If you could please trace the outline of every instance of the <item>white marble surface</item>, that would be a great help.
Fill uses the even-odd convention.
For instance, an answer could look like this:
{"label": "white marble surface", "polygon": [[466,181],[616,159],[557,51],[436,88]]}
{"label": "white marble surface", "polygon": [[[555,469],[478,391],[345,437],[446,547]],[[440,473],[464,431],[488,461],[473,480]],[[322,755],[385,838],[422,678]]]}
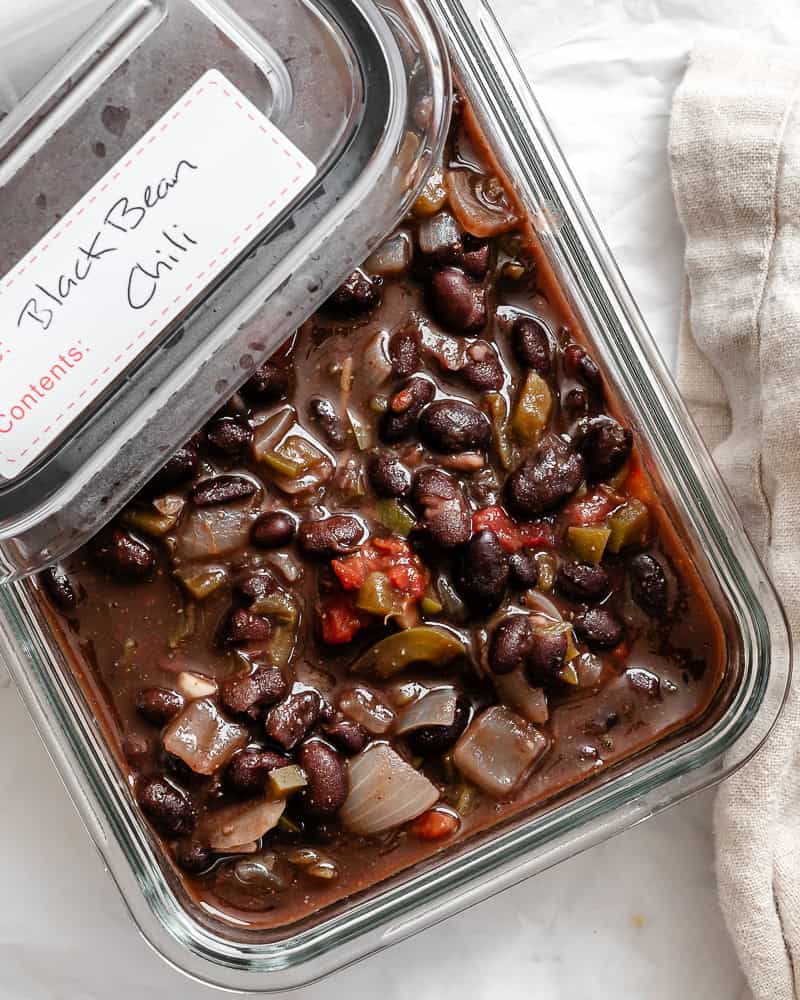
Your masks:
{"label": "white marble surface", "polygon": [[[685,804],[376,957],[301,992],[304,1000],[380,994],[385,1000],[471,998],[478,1000],[605,1000],[610,994],[630,1000],[659,1000],[681,996],[736,1000],[744,985],[715,900],[708,794]],[[497,0],[496,9],[509,34],[666,357],[673,358],[681,279],[681,241],[670,192],[666,154],[669,101],[694,38],[709,30],[746,30],[754,37],[784,41],[800,39],[800,12],[791,0],[583,0]],[[85,833],[12,687],[0,685],[0,1000],[183,1000],[214,996],[164,965],[141,941]],[[94,0],[0,0],[0,106],[7,101],[77,22],[76,16],[43,34],[17,37],[3,55],[16,24],[24,28],[38,9],[71,7],[79,16]]]}

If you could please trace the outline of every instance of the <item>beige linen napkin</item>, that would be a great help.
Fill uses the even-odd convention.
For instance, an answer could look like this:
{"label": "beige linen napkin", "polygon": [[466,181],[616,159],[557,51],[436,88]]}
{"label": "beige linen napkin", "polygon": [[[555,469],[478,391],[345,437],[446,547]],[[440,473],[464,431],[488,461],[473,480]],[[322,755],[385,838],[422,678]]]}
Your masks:
{"label": "beige linen napkin", "polygon": [[[679,347],[678,382],[738,504],[754,544],[761,552],[789,617],[795,652],[800,628],[800,51],[743,42],[710,42],[697,47],[675,98],[671,120],[670,153],[676,203],[687,237],[685,307]],[[784,713],[763,750],[719,789],[715,819],[718,885],[723,911],[754,995],[761,1000],[796,1000],[800,995],[800,674],[795,679]]]}

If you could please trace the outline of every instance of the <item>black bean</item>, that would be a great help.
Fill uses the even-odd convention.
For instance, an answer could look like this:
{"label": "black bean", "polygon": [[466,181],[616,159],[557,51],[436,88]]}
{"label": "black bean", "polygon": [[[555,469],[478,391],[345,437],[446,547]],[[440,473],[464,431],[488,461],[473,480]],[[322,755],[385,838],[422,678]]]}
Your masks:
{"label": "black bean", "polygon": [[536,586],[539,576],[538,565],[534,553],[528,549],[523,549],[510,555],[509,562],[512,582],[519,588],[526,589]]}
{"label": "black bean", "polygon": [[257,485],[250,480],[240,476],[228,475],[224,475],[202,480],[192,488],[189,495],[193,504],[198,507],[226,504],[253,496],[257,491]]}
{"label": "black bean", "polygon": [[312,740],[301,747],[298,753],[298,762],[306,774],[308,785],[303,791],[301,800],[302,808],[311,815],[322,817],[335,814],[345,802],[349,789],[348,771],[344,761],[338,752],[319,740]]}
{"label": "black bean", "polygon": [[319,722],[327,724],[333,721],[337,714],[333,704],[320,695],[321,700],[320,703]]}
{"label": "black bean", "polygon": [[478,279],[485,278],[491,265],[492,252],[490,241],[480,240],[465,233],[462,238],[464,248],[457,262],[471,276]]}
{"label": "black bean", "polygon": [[563,632],[557,631],[534,630],[532,644],[528,656],[526,672],[531,683],[540,685],[553,683],[558,680],[564,664],[564,660],[567,650],[567,637]]}
{"label": "black bean", "polygon": [[412,479],[410,471],[392,452],[382,451],[371,456],[368,467],[369,479],[377,495],[383,498],[402,498],[408,496],[411,491]]}
{"label": "black bean", "polygon": [[465,451],[483,450],[488,447],[492,439],[492,428],[487,416],[471,403],[454,399],[445,399],[433,402],[423,410],[419,422],[419,433],[422,440],[432,450],[450,454]]}
{"label": "black bean", "polygon": [[185,787],[189,787],[196,786],[205,779],[191,768],[182,758],[162,750],[162,752],[159,756],[162,764],[165,770]]}
{"label": "black bean", "polygon": [[178,449],[151,479],[146,489],[147,493],[160,493],[165,492],[190,479],[195,475],[199,464],[199,453],[197,447],[193,442],[189,442]]}
{"label": "black bean", "polygon": [[187,873],[198,874],[208,869],[213,861],[213,853],[206,845],[194,840],[182,840],[177,845],[175,851],[175,860],[179,867]]}
{"label": "black bean", "polygon": [[442,754],[449,750],[457,741],[466,728],[470,718],[471,706],[469,700],[463,695],[459,695],[456,702],[454,718],[450,725],[432,725],[419,728],[408,733],[406,737],[406,741],[413,754],[423,757]]}
{"label": "black bean", "polygon": [[251,543],[260,549],[273,549],[287,547],[294,538],[296,531],[296,520],[290,513],[283,511],[271,511],[260,515],[252,525],[250,537]]}
{"label": "black bean", "polygon": [[365,533],[361,523],[351,515],[336,514],[316,521],[307,521],[301,524],[298,534],[298,543],[304,554],[327,558],[331,558],[351,552],[358,547]]}
{"label": "black bean", "polygon": [[61,566],[54,566],[46,569],[40,574],[40,582],[50,598],[56,605],[64,610],[74,610],[86,594],[79,583],[73,581]]}
{"label": "black bean", "polygon": [[571,417],[576,418],[589,412],[589,396],[587,390],[583,387],[575,387],[568,392],[564,400],[563,406],[565,410]]}
{"label": "black bean", "polygon": [[231,456],[238,455],[248,447],[252,439],[253,434],[251,426],[243,417],[221,416],[213,419],[205,428],[205,436],[209,445],[223,454]]}
{"label": "black bean", "polygon": [[330,400],[316,396],[310,400],[308,406],[309,415],[319,426],[328,444],[335,450],[342,450],[347,443],[347,428]]}
{"label": "black bean", "polygon": [[563,357],[565,371],[574,377],[579,379],[587,386],[592,389],[600,389],[602,380],[600,372],[595,362],[583,347],[573,343],[565,348]]}
{"label": "black bean", "polygon": [[548,434],[540,443],[535,455],[528,456],[508,478],[506,485],[506,498],[513,514],[524,518],[532,518],[555,508],[577,489],[583,477],[583,460],[580,454],[558,436]]}
{"label": "black bean", "polygon": [[602,567],[570,561],[565,561],[559,567],[556,580],[559,591],[571,600],[582,602],[595,602],[600,600],[608,594],[610,583],[608,575]]}
{"label": "black bean", "polygon": [[215,643],[222,648],[230,648],[252,642],[262,642],[269,638],[271,631],[271,624],[266,618],[252,613],[243,608],[232,608],[222,617],[215,634]]}
{"label": "black bean", "polygon": [[513,324],[511,330],[511,344],[513,353],[519,363],[533,370],[543,377],[550,376],[552,369],[552,352],[550,338],[546,327],[542,321],[529,317],[519,317]]}
{"label": "black bean", "polygon": [[152,776],[139,781],[137,789],[137,800],[144,813],[161,832],[170,836],[184,836],[192,833],[196,820],[196,814],[188,796],[162,777]]}
{"label": "black bean", "polygon": [[504,372],[499,359],[494,349],[483,341],[477,341],[467,349],[468,361],[460,371],[461,376],[471,385],[482,390],[496,390],[501,388],[504,382]]}
{"label": "black bean", "polygon": [[271,705],[283,697],[288,689],[288,685],[279,667],[271,664],[259,664],[250,672],[239,673],[225,679],[219,683],[220,700],[227,709],[234,713],[244,713],[257,705]]}
{"label": "black bean", "polygon": [[592,481],[598,482],[607,479],[620,469],[631,453],[633,442],[633,436],[630,430],[624,427],[611,417],[601,416],[592,419],[583,427],[578,446],[584,460],[587,476]]}
{"label": "black bean", "polygon": [[292,379],[291,371],[286,361],[273,359],[266,362],[257,369],[241,389],[246,397],[262,402],[276,402],[287,397],[290,391]]}
{"label": "black bean", "polygon": [[148,721],[157,726],[163,726],[181,711],[184,701],[178,693],[168,688],[154,686],[142,689],[137,693],[136,706],[139,713]]}
{"label": "black bean", "polygon": [[353,755],[361,751],[366,745],[369,739],[369,734],[358,722],[341,717],[322,726],[322,730],[326,738],[340,750],[347,755]]}
{"label": "black bean", "polygon": [[415,503],[421,510],[421,530],[436,544],[446,548],[450,548],[467,543],[471,534],[471,515],[465,498],[456,480],[446,472],[435,468],[427,467],[416,472],[413,488],[413,498]]}
{"label": "black bean", "polygon": [[247,606],[256,613],[261,613],[260,605],[274,595],[279,588],[277,581],[272,573],[268,569],[263,569],[258,572],[253,573],[237,578],[232,589],[243,605]]}
{"label": "black bean", "polygon": [[270,709],[265,720],[265,729],[267,737],[285,750],[291,750],[301,741],[307,732],[318,720],[321,708],[321,699],[316,691],[304,691],[289,696]]}
{"label": "black bean", "polygon": [[630,584],[632,596],[641,609],[650,616],[659,619],[665,617],[669,609],[669,597],[667,579],[661,564],[652,555],[641,553],[632,558],[629,563]]}
{"label": "black bean", "polygon": [[151,740],[141,734],[135,733],[128,733],[123,737],[122,744],[122,750],[126,759],[137,768],[141,767],[151,753],[153,748]]}
{"label": "black bean", "polygon": [[617,645],[623,637],[623,626],[611,612],[604,608],[593,608],[576,615],[573,624],[577,637],[592,649],[610,649]]}
{"label": "black bean", "polygon": [[506,617],[498,624],[493,633],[487,656],[489,668],[496,674],[506,674],[520,666],[524,666],[533,647],[534,635],[529,616],[524,614],[514,614]]}
{"label": "black bean", "polygon": [[264,790],[267,784],[269,772],[286,766],[292,762],[290,758],[274,750],[246,748],[234,754],[224,774],[224,784],[235,792],[245,795],[252,795]]}
{"label": "black bean", "polygon": [[357,269],[344,281],[328,300],[328,307],[339,314],[352,317],[366,313],[379,304],[381,299],[380,289],[381,279],[368,277],[362,270]]}
{"label": "black bean", "polygon": [[460,554],[454,578],[454,582],[460,595],[474,611],[488,614],[499,606],[506,592],[510,573],[507,555],[495,533],[487,528],[474,534]]}
{"label": "black bean", "polygon": [[497,505],[500,501],[500,496],[502,489],[502,485],[496,471],[491,466],[485,466],[472,474],[468,480],[467,487],[470,498],[478,508],[482,508]]}
{"label": "black bean", "polygon": [[390,444],[406,439],[414,432],[420,414],[424,408],[434,397],[435,389],[432,383],[426,379],[418,377],[409,380],[404,387],[391,398],[388,409],[382,416],[379,429],[382,440]]}
{"label": "black bean", "polygon": [[403,328],[392,335],[389,342],[389,354],[392,364],[393,373],[400,377],[408,377],[421,368],[421,349],[419,332],[414,328]]}
{"label": "black bean", "polygon": [[91,547],[93,557],[105,571],[112,575],[131,580],[140,580],[150,577],[155,567],[155,555],[148,545],[120,529],[107,529],[95,538]]}
{"label": "black bean", "polygon": [[461,269],[453,267],[445,267],[432,273],[429,288],[429,295],[432,309],[437,318],[448,327],[458,332],[464,333],[477,332],[486,325],[487,317],[486,296],[485,289],[467,276]]}

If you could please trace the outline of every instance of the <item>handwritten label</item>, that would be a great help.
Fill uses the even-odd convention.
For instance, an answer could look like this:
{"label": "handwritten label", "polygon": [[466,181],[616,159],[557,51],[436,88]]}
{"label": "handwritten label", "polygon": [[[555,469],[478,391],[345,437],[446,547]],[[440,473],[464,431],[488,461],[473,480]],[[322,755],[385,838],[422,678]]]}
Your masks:
{"label": "handwritten label", "polygon": [[0,473],[9,480],[20,474],[177,316],[193,304],[220,272],[230,265],[283,209],[291,203],[315,175],[315,166],[218,71],[211,70],[162,118],[0,282]]}

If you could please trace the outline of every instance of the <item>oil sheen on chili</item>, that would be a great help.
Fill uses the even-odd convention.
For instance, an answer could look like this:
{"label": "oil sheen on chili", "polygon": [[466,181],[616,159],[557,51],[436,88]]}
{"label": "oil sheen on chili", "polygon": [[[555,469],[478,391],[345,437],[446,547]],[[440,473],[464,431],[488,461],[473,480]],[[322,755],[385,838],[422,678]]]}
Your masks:
{"label": "oil sheen on chili", "polygon": [[42,577],[43,588],[68,626],[62,631],[92,688],[130,773],[133,794],[195,897],[217,915],[264,928],[287,925],[594,775],[687,724],[705,711],[719,683],[723,652],[719,626],[687,555],[679,548],[640,465],[632,431],[612,415],[603,374],[584,345],[519,207],[506,188],[464,102],[456,98],[445,164],[432,175],[410,216],[333,296],[86,549]]}

